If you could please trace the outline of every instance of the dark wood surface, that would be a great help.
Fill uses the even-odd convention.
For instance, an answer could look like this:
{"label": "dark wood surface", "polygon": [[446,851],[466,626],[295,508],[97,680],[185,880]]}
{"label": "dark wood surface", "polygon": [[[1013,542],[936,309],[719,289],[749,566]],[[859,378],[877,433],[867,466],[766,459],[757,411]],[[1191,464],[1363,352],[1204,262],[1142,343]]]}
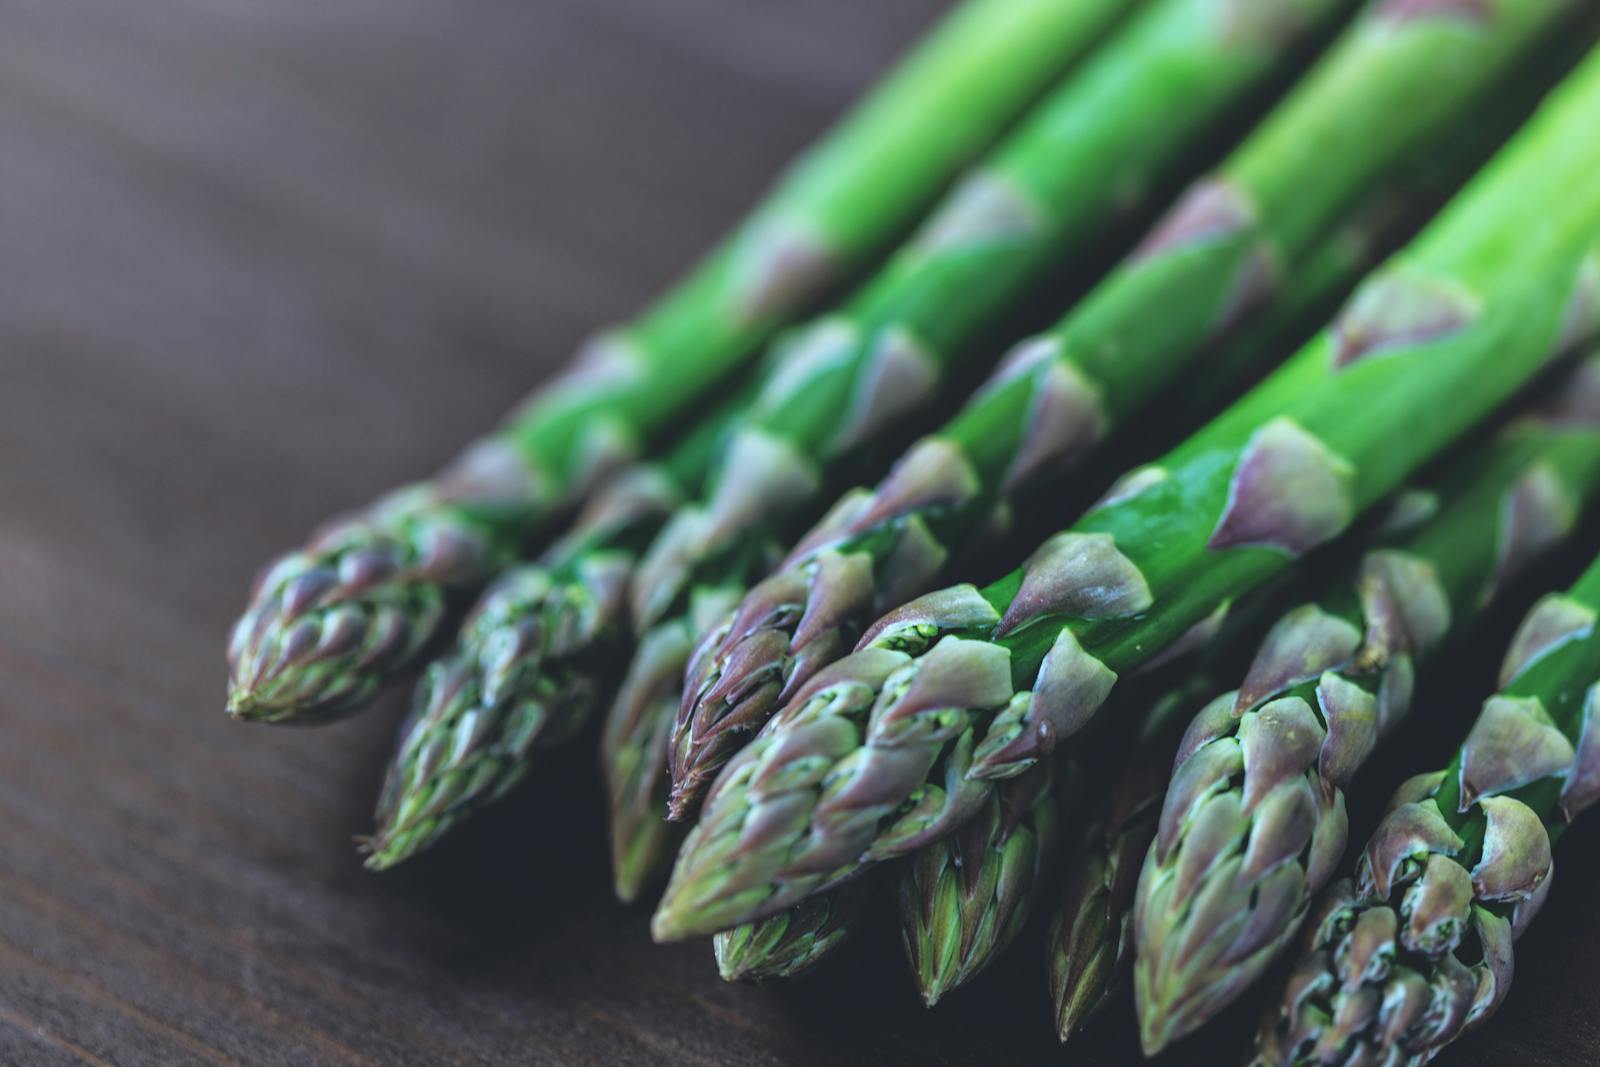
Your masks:
{"label": "dark wood surface", "polygon": [[[242,728],[221,714],[223,637],[256,565],[329,513],[430,468],[562,358],[591,326],[630,313],[708,243],[774,172],[942,6],[935,0],[37,0],[0,1],[0,1061],[9,1064],[796,1064],[1133,1063],[1129,1014],[1107,1018],[1067,1054],[1057,1050],[1045,1019],[1039,935],[1033,932],[999,969],[931,1014],[918,1007],[886,927],[813,980],[765,990],[722,986],[704,944],[653,947],[643,913],[612,904],[588,754],[557,761],[532,785],[448,846],[386,878],[363,873],[349,839],[363,829],[401,707],[393,699],[356,721],[312,732]],[[1595,1063],[1600,838],[1592,827],[1568,838],[1552,903],[1522,949],[1516,995],[1499,1020],[1447,1060],[1474,1065]],[[1165,1062],[1227,1062],[1246,1024],[1243,1014]],[[1434,759],[1449,746],[1449,728],[1412,734]],[[1375,796],[1413,763],[1394,762],[1368,778]]]}

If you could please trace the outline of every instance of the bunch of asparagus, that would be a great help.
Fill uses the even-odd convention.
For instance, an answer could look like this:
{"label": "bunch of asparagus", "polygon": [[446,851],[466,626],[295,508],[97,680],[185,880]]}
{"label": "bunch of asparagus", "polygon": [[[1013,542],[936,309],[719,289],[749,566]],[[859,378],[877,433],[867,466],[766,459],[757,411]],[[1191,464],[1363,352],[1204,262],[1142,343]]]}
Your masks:
{"label": "bunch of asparagus", "polygon": [[[710,935],[726,980],[792,979],[882,921],[871,900],[894,900],[913,985],[930,1007],[1021,941],[1044,945],[1054,1024],[1063,1041],[1131,986],[1148,1054],[1199,1028],[1269,974],[1303,929],[1309,940],[1256,1044],[1261,1064],[1421,1064],[1500,1005],[1510,985],[1512,942],[1551,889],[1551,848],[1565,822],[1600,794],[1600,727],[1589,728],[1600,667],[1596,570],[1534,607],[1453,767],[1406,784],[1348,880],[1338,882],[1360,768],[1416,703],[1439,656],[1538,591],[1529,579],[1592,556],[1583,521],[1600,497],[1600,312],[1600,55],[1558,62],[1595,36],[1576,0],[966,0],[783,179],[720,248],[640,318],[601,337],[442,473],[334,522],[265,570],[229,643],[229,713],[251,722],[314,723],[352,712],[415,669],[420,675],[364,848],[373,869],[412,859],[539,770],[547,752],[598,737],[617,896],[630,903],[665,885],[651,928],[660,941]],[[1056,903],[1048,929],[1029,936],[1039,900]],[[1030,316],[1053,303],[1054,325],[1029,332]]]}

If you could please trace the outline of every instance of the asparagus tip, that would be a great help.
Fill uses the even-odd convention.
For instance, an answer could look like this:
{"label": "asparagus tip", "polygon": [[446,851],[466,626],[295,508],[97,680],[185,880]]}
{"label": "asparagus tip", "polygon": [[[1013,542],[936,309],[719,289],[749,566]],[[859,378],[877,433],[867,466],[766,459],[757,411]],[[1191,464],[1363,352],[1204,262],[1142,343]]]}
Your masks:
{"label": "asparagus tip", "polygon": [[666,944],[686,939],[691,935],[681,917],[677,915],[666,906],[665,901],[651,919],[651,937],[657,944]]}
{"label": "asparagus tip", "polygon": [[613,868],[613,893],[618,902],[626,906],[631,906],[638,903],[643,894],[645,880],[644,873],[636,865],[616,863]]}
{"label": "asparagus tip", "polygon": [[667,819],[672,822],[682,822],[691,817],[700,793],[697,784],[693,779],[674,784],[668,797],[667,808]]}
{"label": "asparagus tip", "polygon": [[343,706],[337,703],[324,704],[316,700],[302,701],[277,699],[247,685],[231,683],[224,709],[229,718],[239,722],[295,725],[322,720],[331,716]]}
{"label": "asparagus tip", "polygon": [[1146,1058],[1154,1058],[1191,1029],[1161,994],[1154,993],[1138,999],[1139,1033],[1141,1049]]}
{"label": "asparagus tip", "polygon": [[1083,1029],[1105,1003],[1107,993],[1090,989],[1080,987],[1063,989],[1059,992],[1060,1001],[1057,1007],[1056,1024],[1057,1036],[1060,1043],[1064,1044]]}
{"label": "asparagus tip", "polygon": [[412,851],[396,847],[395,837],[383,828],[379,828],[369,835],[361,835],[356,838],[357,853],[362,857],[364,869],[378,873],[391,869],[410,856]]}
{"label": "asparagus tip", "polygon": [[236,721],[245,722],[254,721],[258,706],[253,695],[230,684],[229,690],[225,704],[225,711],[228,716]]}

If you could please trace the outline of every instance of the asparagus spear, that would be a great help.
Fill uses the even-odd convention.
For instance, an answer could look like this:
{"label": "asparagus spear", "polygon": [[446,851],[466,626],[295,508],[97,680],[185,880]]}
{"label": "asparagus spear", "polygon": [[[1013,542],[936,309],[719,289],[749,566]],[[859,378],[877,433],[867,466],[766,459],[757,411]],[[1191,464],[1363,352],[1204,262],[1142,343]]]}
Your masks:
{"label": "asparagus spear", "polygon": [[603,335],[583,350],[566,373],[533,394],[496,432],[474,443],[437,477],[397,491],[330,525],[264,571],[229,642],[229,713],[253,721],[308,723],[354,709],[418,656],[455,602],[484,584],[550,519],[584,497],[606,471],[657,441],[683,412],[799,312],[885,251],[913,223],[952,177],[1137,0],[968,0],[833,131],[798,161],[736,231],[685,279],[632,323]]}
{"label": "asparagus spear", "polygon": [[[1085,770],[1094,759],[1073,754],[1004,783],[987,798],[979,813],[954,832],[915,851],[900,875],[902,938],[923,998],[930,1007],[945,995],[972,979],[1005,951],[1029,919],[1047,875],[1057,864],[1060,810],[1096,789]],[[1192,706],[1192,694],[1216,692],[1204,672],[1187,677],[1154,702],[1155,709],[1140,729],[1139,752],[1173,748],[1178,712]],[[1234,621],[1260,613],[1239,611],[1206,650],[1213,657],[1234,642]]]}
{"label": "asparagus spear", "polygon": [[536,755],[567,740],[584,726],[603,695],[593,659],[615,653],[622,645],[621,607],[636,554],[672,510],[702,482],[717,444],[751,392],[741,387],[702,419],[657,462],[636,464],[615,476],[594,497],[568,533],[537,562],[511,567],[494,581],[465,620],[453,649],[430,663],[419,683],[375,812],[376,830],[364,843],[369,869],[386,869],[430,847],[467,818],[505,795],[525,777]]}
{"label": "asparagus spear", "polygon": [[1047,940],[1049,989],[1058,1038],[1064,1043],[1119,994],[1128,983],[1133,962],[1132,911],[1138,868],[1156,831],[1156,821],[1176,740],[1178,717],[1201,694],[1217,691],[1209,675],[1203,672],[1188,677],[1153,702],[1150,716],[1142,726],[1133,752],[1082,826],[1082,840],[1070,849],[1059,907],[1052,918]]}
{"label": "asparagus spear", "polygon": [[[1050,987],[1059,1037],[1066,1042],[1129,984],[1134,958],[1133,911],[1140,871],[1154,839],[1178,742],[1176,729],[1170,739],[1160,725],[1176,718],[1222,688],[1206,676],[1191,680],[1152,704],[1152,711],[1141,731],[1142,739],[1124,771],[1118,775],[1098,813],[1085,824],[1084,843],[1069,863],[1061,904],[1051,926]],[[1440,498],[1435,490],[1423,488],[1401,493],[1390,507],[1392,514],[1383,526],[1391,540],[1439,512]],[[1566,415],[1554,408],[1535,414],[1548,422],[1582,417],[1587,398],[1599,398],[1593,367],[1584,363],[1574,375],[1565,394]],[[1538,432],[1525,427],[1491,448],[1513,455],[1518,449],[1511,436],[1539,439]],[[1560,433],[1552,424],[1544,435],[1553,446],[1559,442]],[[1484,475],[1491,478],[1496,472],[1492,463]]]}
{"label": "asparagus spear", "polygon": [[905,249],[847,306],[814,322],[788,342],[787,368],[764,390],[736,435],[706,501],[682,509],[648,552],[634,586],[634,614],[645,628],[665,618],[697,584],[724,585],[727,554],[739,557],[751,531],[778,526],[820,492],[827,464],[851,454],[929,398],[952,363],[979,355],[982,341],[1052,272],[1089,249],[1120,209],[1179,174],[1196,153],[1338,8],[1342,0],[1156,0],[1032,112],[1022,126],[960,184]]}
{"label": "asparagus spear", "polygon": [[1422,1064],[1495,1011],[1508,995],[1513,969],[1513,941],[1531,922],[1550,889],[1551,849],[1568,822],[1600,796],[1600,576],[1598,560],[1567,593],[1545,597],[1530,611],[1508,650],[1501,672],[1500,692],[1486,702],[1448,770],[1411,779],[1393,797],[1386,817],[1366,845],[1353,882],[1343,880],[1330,890],[1312,927],[1308,947],[1286,983],[1279,1008],[1266,1018],[1256,1052],[1257,1064]]}
{"label": "asparagus spear", "polygon": [[[1359,275],[1363,265],[1370,264],[1399,213],[1387,202],[1332,236],[1284,291],[1216,356],[1218,365],[1228,368],[1225,374],[1196,383],[1185,393],[1183,408],[1203,413],[1220,393],[1219,384],[1262,364],[1269,353],[1282,350],[1311,332],[1310,323],[1320,321]],[[712,632],[704,620],[694,626],[657,628],[641,645],[641,651],[630,668],[629,678],[650,678],[653,682],[628,687],[628,699],[615,702],[613,716],[619,735],[630,732],[639,739],[635,747],[665,753],[665,737],[679,708],[676,698],[678,681],[684,676],[686,663],[694,671],[685,634]],[[619,870],[619,896],[630,901],[637,898],[640,872],[659,873],[670,857],[664,850],[682,837],[667,833],[657,822],[670,816],[665,762],[630,762],[629,775],[643,770],[655,778],[649,791],[655,800],[647,817],[642,809],[629,808],[612,823],[614,853],[630,857],[627,880],[633,891],[624,894]],[[714,621],[719,616],[704,609],[724,599],[718,596],[701,599],[697,618]],[[629,795],[639,795],[641,788],[636,782]]]}
{"label": "asparagus spear", "polygon": [[1128,260],[1050,330],[1017,346],[991,382],[948,425],[916,444],[875,492],[848,497],[795,549],[775,575],[758,585],[699,651],[671,744],[676,812],[690,808],[731,753],[818,669],[842,655],[873,615],[930,587],[947,558],[968,548],[999,500],[1090,456],[1109,432],[1127,423],[1191,361],[1209,354],[1211,383],[1236,381],[1259,369],[1248,361],[1215,359],[1214,349],[1324,246],[1327,229],[1358,201],[1392,185],[1399,172],[1449,147],[1490,86],[1571,6],[1568,0],[1493,0],[1470,10],[1382,2],[1361,18],[1319,66],[1215,172],[1195,184]]}
{"label": "asparagus spear", "polygon": [[[821,319],[787,344],[786,364],[733,438],[706,501],[682,509],[663,530],[634,577],[633,612],[640,628],[685,629],[682,613],[691,601],[738,596],[773,564],[765,551],[791,518],[799,517],[847,455],[882,433],[928,394],[948,364],[980,355],[983,341],[1054,266],[1087,249],[1118,206],[1180,171],[1211,130],[1217,129],[1345,0],[1161,0],[1142,13],[1041,104],[1022,127],[960,185],[914,241],[844,311]],[[682,685],[657,654],[664,641],[651,643],[652,663],[628,673],[661,679],[662,687],[647,694],[635,689],[613,711],[640,736],[623,751],[641,749],[658,729],[638,711],[678,704]],[[636,855],[639,843],[613,846]]]}
{"label": "asparagus spear", "polygon": [[1549,408],[1523,419],[1460,463],[1428,497],[1438,512],[1420,526],[1366,553],[1355,571],[1313,601],[1285,612],[1263,640],[1241,686],[1207,705],[1191,723],[1171,773],[1156,840],[1144,860],[1135,907],[1136,989],[1144,1048],[1152,1055],[1209,1020],[1257,980],[1287,947],[1311,899],[1332,873],[1347,840],[1344,787],[1378,743],[1407,713],[1415,675],[1446,641],[1492,604],[1523,566],[1565,540],[1582,509],[1600,497],[1600,356],[1580,365]]}
{"label": "asparagus spear", "polygon": [[1053,865],[1058,836],[1060,799],[1055,790],[1051,765],[1045,763],[994,792],[975,816],[955,833],[916,852],[899,880],[899,898],[902,942],[921,997],[930,1009],[950,992],[969,981],[1010,946],[1031,915],[1045,870]]}
{"label": "asparagus spear", "polygon": [[[1050,984],[1058,1035],[1067,1041],[1128,984],[1134,961],[1133,917],[1139,874],[1156,833],[1181,728],[1180,716],[1222,688],[1207,676],[1191,679],[1153,703],[1134,754],[1109,790],[1105,803],[1085,827],[1085,841],[1069,864],[1061,904],[1051,926]],[[1532,454],[1536,463],[1542,447],[1565,459],[1568,474],[1586,446],[1580,420],[1600,414],[1600,367],[1583,363],[1565,383],[1560,405],[1536,410],[1531,418],[1467,460],[1445,487],[1459,489],[1474,470],[1484,481],[1476,492],[1481,504],[1518,469],[1517,459]],[[1384,536],[1392,543],[1429,518],[1442,522],[1440,489],[1422,487],[1401,493],[1390,507],[1392,515],[1383,525]],[[1511,558],[1510,545],[1516,543],[1520,558],[1557,545],[1511,534],[1526,529],[1525,521],[1486,536],[1500,536],[1506,549],[1507,572],[1496,577],[1496,588],[1502,587],[1527,560]],[[1545,481],[1541,473],[1532,473],[1528,487]],[[1526,520],[1526,510],[1506,513]],[[1459,501],[1452,511],[1468,514]]]}
{"label": "asparagus spear", "polygon": [[817,673],[723,771],[679,857],[652,929],[661,941],[705,933],[766,915],[949,832],[974,811],[992,781],[1024,771],[1090,720],[1118,678],[1207,627],[1235,599],[1287,569],[1298,556],[1338,536],[1352,520],[1516,392],[1559,350],[1597,329],[1593,296],[1600,226],[1600,143],[1589,135],[1600,100],[1600,61],[1588,62],[1417,240],[1360,288],[1336,321],[1279,371],[1155,465],[1135,471],[1074,526],[1044,543],[1025,566],[983,589],[957,585],[896,609],[869,628],[854,653]]}
{"label": "asparagus spear", "polygon": [[712,941],[721,977],[726,981],[758,982],[799,977],[811,971],[846,943],[862,926],[871,892],[872,879],[861,879],[824,894],[812,897],[790,909],[754,923],[745,924],[717,934]]}
{"label": "asparagus spear", "polygon": [[[953,834],[925,845],[913,854],[899,876],[902,938],[920,992],[928,1007],[973,978],[1004,952],[1030,918],[1048,871],[1055,866],[1060,809],[1085,793],[1082,760],[1072,758],[1026,772],[988,797],[980,812]],[[1159,739],[1172,732],[1179,711],[1192,705],[1191,694],[1216,691],[1204,674],[1187,678],[1155,702],[1156,708],[1141,729],[1141,749],[1163,748]],[[1212,646],[1232,645],[1232,632],[1219,634]],[[1238,616],[1257,614],[1243,611],[1230,620],[1230,632]]]}
{"label": "asparagus spear", "polygon": [[604,724],[600,754],[601,773],[606,784],[614,891],[621,902],[633,903],[660,880],[682,836],[682,828],[667,820],[667,784],[663,771],[678,682],[688,661],[696,629],[724,615],[732,600],[709,591],[694,598],[689,615],[664,622],[643,635]]}

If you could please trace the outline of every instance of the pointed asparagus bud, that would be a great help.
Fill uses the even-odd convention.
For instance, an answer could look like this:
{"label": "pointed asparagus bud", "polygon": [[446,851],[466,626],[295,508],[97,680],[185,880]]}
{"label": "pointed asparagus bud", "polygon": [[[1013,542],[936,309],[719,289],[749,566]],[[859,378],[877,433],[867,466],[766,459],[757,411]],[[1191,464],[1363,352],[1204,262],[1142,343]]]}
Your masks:
{"label": "pointed asparagus bud", "polygon": [[493,584],[464,624],[456,650],[431,665],[417,688],[413,712],[405,725],[375,813],[376,830],[365,844],[369,869],[386,869],[432,846],[458,824],[499,799],[527,775],[535,751],[556,745],[580,730],[601,696],[589,670],[591,658],[612,653],[619,637],[630,558],[624,554],[596,553],[557,573],[532,565],[510,570]]}
{"label": "pointed asparagus bud", "polygon": [[[1347,842],[1342,790],[1409,707],[1415,667],[1485,605],[1484,595],[1560,541],[1573,524],[1560,518],[1600,492],[1600,481],[1561,458],[1578,438],[1527,418],[1518,427],[1486,443],[1430,491],[1427,515],[1381,533],[1389,545],[1369,551],[1331,597],[1287,612],[1268,632],[1228,710],[1213,704],[1198,715],[1180,748],[1155,841],[1141,875],[1134,931],[1139,953],[1136,984],[1146,1049],[1156,1051],[1214,1015],[1264,972],[1298,927],[1307,901],[1331,875]],[[1456,857],[1466,846],[1450,821],[1429,798],[1441,780],[1420,778],[1367,848],[1356,891],[1388,900],[1406,923],[1396,936],[1421,945],[1452,937],[1472,900],[1465,866],[1456,879],[1439,869],[1402,897],[1433,856]],[[1487,703],[1453,773],[1461,809],[1557,775],[1581,784],[1583,763],[1574,744],[1536,699],[1499,697]],[[1507,658],[1507,679],[1589,637],[1594,611],[1572,598],[1548,597],[1529,615]],[[1522,867],[1544,870],[1547,857],[1536,853],[1514,868],[1516,890],[1524,897],[1539,887]],[[1337,1033],[1355,1022],[1361,1000],[1333,1005]],[[1581,371],[1557,389],[1585,388]],[[1533,499],[1566,501],[1558,509],[1534,504]]]}
{"label": "pointed asparagus bud", "polygon": [[1538,699],[1496,696],[1486,703],[1463,748],[1460,775],[1461,810],[1465,810],[1479,798],[1507,792],[1566,769],[1576,756],[1573,745],[1555,725]]}
{"label": "pointed asparagus bud", "polygon": [[711,633],[695,655],[669,747],[673,786],[671,810],[675,820],[692,810],[724,763],[796,688],[814,673],[813,662],[827,663],[845,654],[856,635],[846,620],[862,613],[873,594],[870,562],[862,555],[824,552],[803,567],[779,572],[750,590],[730,622]]}
{"label": "pointed asparagus bud", "polygon": [[1111,619],[1135,616],[1152,606],[1153,598],[1146,577],[1117,547],[1113,536],[1101,533],[1086,534],[1067,532],[1048,539],[1024,564],[1021,586],[993,634],[999,639],[1044,616],[1057,615],[1094,619]]}
{"label": "pointed asparagus bud", "polygon": [[1255,656],[1236,697],[1236,712],[1242,713],[1277,695],[1345,664],[1361,644],[1361,632],[1348,621],[1324,611],[1315,604],[1307,604],[1290,611],[1272,627]]}
{"label": "pointed asparagus bud", "polygon": [[1563,598],[1546,598],[1530,612],[1512,645],[1508,686],[1485,703],[1448,771],[1414,777],[1403,785],[1365,849],[1353,883],[1340,883],[1275,1009],[1264,1018],[1254,1061],[1262,1065],[1426,1063],[1466,1031],[1487,1019],[1508,995],[1513,971],[1512,941],[1530,923],[1549,893],[1553,872],[1551,832],[1568,816],[1561,797],[1586,774],[1585,736],[1600,668],[1600,635],[1580,619],[1600,601],[1600,564],[1595,564]]}
{"label": "pointed asparagus bud", "polygon": [[1568,644],[1586,639],[1594,630],[1598,614],[1594,609],[1564,596],[1551,595],[1542,599],[1522,622],[1504,658],[1500,673],[1500,683],[1503,688],[1510,685],[1533,665]]}
{"label": "pointed asparagus bud", "polygon": [[1238,718],[1232,731],[1219,731],[1180,762],[1163,806],[1158,835],[1144,864],[1135,907],[1135,986],[1144,1050],[1151,1056],[1208,1020],[1260,976],[1296,930],[1310,894],[1306,859],[1329,847],[1318,838],[1342,839],[1346,828],[1341,794],[1324,791],[1317,769],[1330,733],[1306,699],[1294,694],[1269,701]]}
{"label": "pointed asparagus bud", "polygon": [[[820,667],[846,654],[887,594],[909,589],[920,594],[944,563],[945,551],[928,532],[919,513],[964,506],[978,494],[977,475],[959,448],[939,438],[928,438],[911,449],[870,496],[850,495],[819,524],[777,572],[751,590],[729,621],[711,632],[695,657],[672,742],[675,818],[692,809],[728,756]],[[855,549],[870,542],[871,552]]]}
{"label": "pointed asparagus bud", "polygon": [[301,723],[323,721],[355,710],[418,657],[435,635],[450,607],[477,588],[508,560],[514,546],[493,523],[477,520],[476,513],[532,507],[542,496],[519,457],[499,441],[475,447],[438,479],[396,492],[362,513],[336,522],[318,533],[304,549],[279,558],[256,582],[249,607],[235,625],[229,642],[229,714],[248,721]]}
{"label": "pointed asparagus bud", "polygon": [[689,613],[654,626],[642,636],[605,720],[601,741],[600,766],[607,793],[614,890],[620,901],[632,904],[661,880],[683,832],[667,820],[667,754],[673,718],[681,698],[680,686],[697,627],[726,613],[734,597],[726,591],[704,590],[694,599]]}
{"label": "pointed asparagus bud", "polygon": [[1065,1042],[1126,987],[1133,961],[1132,911],[1139,867],[1153,838],[1170,761],[1164,758],[1166,746],[1153,745],[1125,774],[1119,775],[1099,816],[1088,823],[1082,844],[1069,863],[1060,906],[1052,921],[1049,936],[1049,985],[1058,1037]]}
{"label": "pointed asparagus bud", "polygon": [[[1330,876],[1347,840],[1343,786],[1371,754],[1386,720],[1402,717],[1408,697],[1411,657],[1436,645],[1450,626],[1450,601],[1436,568],[1426,559],[1394,548],[1368,552],[1350,580],[1357,610],[1341,615],[1313,603],[1288,611],[1268,632],[1226,714],[1222,697],[1199,714],[1180,748],[1155,839],[1140,875],[1134,929],[1138,952],[1135,983],[1144,1048],[1152,1055],[1215,1016],[1265,973],[1300,927],[1308,902]],[[1494,515],[1481,508],[1461,506],[1454,495],[1432,518],[1407,532],[1411,538],[1449,532],[1493,543]],[[1490,490],[1511,476],[1491,462],[1482,478]]]}
{"label": "pointed asparagus bud", "polygon": [[1435,807],[1431,798],[1403,805],[1389,815],[1368,846],[1367,857],[1386,856],[1391,874],[1379,880],[1366,865],[1359,884],[1341,883],[1288,987],[1280,1009],[1266,1018],[1258,1042],[1256,1063],[1423,1063],[1503,1000],[1511,978],[1511,923],[1481,902],[1495,899],[1526,903],[1538,896],[1550,878],[1549,845],[1538,818],[1516,799],[1491,797],[1483,800],[1494,841],[1485,840],[1485,855],[1471,874],[1453,856],[1460,839],[1416,834],[1418,808]]}
{"label": "pointed asparagus bud", "polygon": [[1032,913],[1043,878],[1055,854],[1059,802],[1048,763],[992,793],[980,811],[955,833],[917,851],[900,878],[899,893],[902,944],[920,995],[928,1008],[973,978],[1009,947]]}
{"label": "pointed asparagus bud", "polygon": [[943,768],[965,750],[970,759],[973,710],[1001,705],[1011,697],[1009,654],[986,642],[947,637],[918,655],[869,646],[819,672],[746,748],[730,761],[708,795],[699,821],[686,840],[651,929],[664,942],[713,932],[779,912],[809,895],[852,878],[879,861],[907,853],[955,828],[973,813],[977,790],[967,790],[964,775],[947,776]]}
{"label": "pointed asparagus bud", "polygon": [[872,895],[873,879],[863,878],[807,899],[778,914],[716,934],[712,941],[720,976],[727,982],[761,982],[799,977],[813,970],[849,941],[864,924],[867,905]]}
{"label": "pointed asparagus bud", "polygon": [[689,636],[684,627],[669,625],[655,627],[643,637],[607,717],[601,748],[601,771],[606,783],[614,892],[622,903],[634,903],[659,879],[670,856],[674,830],[665,817],[665,798],[661,780],[672,711],[670,696],[689,655]]}

